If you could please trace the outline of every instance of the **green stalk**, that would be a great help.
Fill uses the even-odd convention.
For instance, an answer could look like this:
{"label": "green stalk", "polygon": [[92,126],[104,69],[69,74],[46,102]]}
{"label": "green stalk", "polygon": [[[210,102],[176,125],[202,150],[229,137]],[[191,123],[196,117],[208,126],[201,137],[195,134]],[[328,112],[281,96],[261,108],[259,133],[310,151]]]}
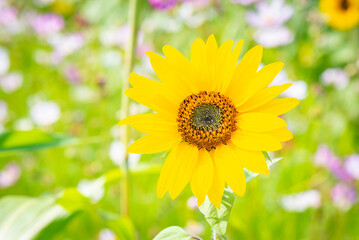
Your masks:
{"label": "green stalk", "polygon": [[[121,112],[121,119],[126,118],[129,114],[129,100],[127,96],[123,92],[130,87],[128,79],[131,72],[133,68],[134,62],[135,49],[136,45],[138,28],[138,0],[130,0],[128,8],[128,23],[130,26],[130,37],[125,54],[124,71],[124,76],[122,84]],[[129,216],[130,190],[130,178],[129,171],[128,154],[125,150],[123,173],[124,174],[121,186],[121,213],[125,216]],[[123,125],[123,131],[121,136],[121,140],[125,147],[127,148],[129,144],[129,129],[127,125]]]}

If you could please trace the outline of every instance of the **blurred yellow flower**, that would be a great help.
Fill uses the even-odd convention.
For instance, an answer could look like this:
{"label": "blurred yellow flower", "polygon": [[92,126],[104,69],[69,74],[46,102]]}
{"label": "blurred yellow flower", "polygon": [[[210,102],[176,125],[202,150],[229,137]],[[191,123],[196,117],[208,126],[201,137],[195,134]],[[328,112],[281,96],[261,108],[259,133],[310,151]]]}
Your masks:
{"label": "blurred yellow flower", "polygon": [[57,0],[53,2],[52,6],[52,10],[56,13],[61,15],[65,15],[65,16],[69,15],[73,13],[75,8],[75,1],[73,0]]}
{"label": "blurred yellow flower", "polygon": [[189,182],[193,193],[197,198],[198,205],[202,204],[207,196],[213,204],[219,208],[225,185],[228,184],[236,194],[243,196],[247,187],[243,168],[261,174],[269,174],[265,158],[261,151],[275,151],[282,148],[281,142],[290,140],[293,136],[286,128],[286,122],[278,116],[294,108],[300,101],[292,98],[273,99],[292,85],[291,83],[266,88],[283,67],[283,63],[278,62],[267,65],[257,72],[262,58],[262,46],[256,46],[249,50],[238,64],[237,63],[244,40],[239,41],[232,52],[233,41],[226,41],[219,48],[212,34],[205,43],[202,39],[196,39],[192,46],[190,60],[186,59],[178,50],[170,46],[163,46],[164,57],[152,52],[147,52],[153,69],[161,81],[154,81],[134,73],[131,74],[129,80],[133,87],[125,91],[126,95],[138,102],[147,106],[156,112],[136,115],[121,120],[119,124],[128,124],[147,135],[134,142],[127,150],[132,153],[148,154],[165,151],[170,151],[161,172],[157,187],[157,196],[162,197],[168,190],[172,199],[176,198]]}
{"label": "blurred yellow flower", "polygon": [[320,0],[320,10],[326,15],[326,19],[329,25],[339,30],[348,30],[354,27],[358,24],[359,20],[359,0]]}

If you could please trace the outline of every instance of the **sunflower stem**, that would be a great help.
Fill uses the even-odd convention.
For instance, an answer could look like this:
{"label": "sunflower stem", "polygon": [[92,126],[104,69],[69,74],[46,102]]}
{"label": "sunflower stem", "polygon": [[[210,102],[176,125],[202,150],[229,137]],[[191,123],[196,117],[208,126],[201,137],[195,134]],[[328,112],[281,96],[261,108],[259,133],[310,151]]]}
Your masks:
{"label": "sunflower stem", "polygon": [[[122,92],[130,87],[128,79],[131,72],[133,68],[134,62],[135,49],[136,45],[138,28],[138,0],[130,0],[128,7],[128,23],[130,27],[130,36],[125,54],[124,71],[124,78],[122,82]],[[130,202],[130,180],[129,171],[128,154],[125,150],[123,172],[124,176],[121,183],[121,213],[125,216],[129,216]],[[121,119],[126,118],[129,114],[129,98],[122,93],[121,104]],[[128,125],[124,125],[123,130],[121,136],[121,141],[127,149],[130,140],[129,135],[129,130]]]}

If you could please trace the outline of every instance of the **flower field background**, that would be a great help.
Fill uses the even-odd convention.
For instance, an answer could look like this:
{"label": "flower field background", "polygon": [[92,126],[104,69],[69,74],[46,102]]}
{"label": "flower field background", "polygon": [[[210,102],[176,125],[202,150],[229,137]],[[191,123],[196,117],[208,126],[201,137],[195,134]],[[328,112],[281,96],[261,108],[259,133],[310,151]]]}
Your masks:
{"label": "flower field background", "polygon": [[[124,166],[126,146],[119,140],[123,131],[117,124],[123,111],[121,107],[126,59],[125,52],[132,31],[128,23],[128,0],[122,0],[43,0],[21,1],[0,0],[0,239],[89,239],[112,240],[152,239],[162,230],[170,226],[180,226],[189,233],[205,239],[211,239],[211,229],[201,214],[189,187],[173,201],[167,193],[161,200],[156,195],[156,186],[163,161],[163,153],[147,155],[129,154],[129,172],[125,171]],[[229,40],[237,41],[244,39],[244,52],[258,44],[264,47],[262,67],[271,62],[280,61],[285,63],[284,68],[274,80],[274,85],[290,82],[294,84],[281,96],[298,98],[302,102],[284,117],[295,138],[285,144],[282,151],[269,153],[272,158],[283,158],[271,166],[269,175],[259,176],[247,184],[247,191],[244,197],[236,197],[227,227],[227,239],[359,239],[359,206],[358,202],[359,174],[359,3],[354,0],[324,0],[320,1],[300,0],[138,0],[138,30],[133,72],[157,80],[145,52],[149,50],[160,54],[163,45],[172,45],[189,57],[191,43],[197,38],[207,39],[213,33],[219,43]],[[130,115],[149,112],[147,108],[130,101],[129,109]],[[131,142],[141,136],[140,132],[130,129]],[[351,10],[349,17],[342,17],[342,12]],[[338,9],[329,9],[334,1]]]}

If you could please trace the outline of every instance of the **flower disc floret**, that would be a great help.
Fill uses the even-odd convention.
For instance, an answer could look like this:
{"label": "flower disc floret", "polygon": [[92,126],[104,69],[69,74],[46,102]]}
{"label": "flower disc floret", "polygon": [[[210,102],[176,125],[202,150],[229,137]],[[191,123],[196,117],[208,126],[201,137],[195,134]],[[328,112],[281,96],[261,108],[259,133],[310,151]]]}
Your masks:
{"label": "flower disc floret", "polygon": [[236,124],[237,120],[236,119],[238,113],[232,101],[227,97],[217,92],[212,92],[202,91],[197,94],[193,94],[184,99],[178,110],[178,116],[177,120],[178,124],[178,130],[181,134],[183,141],[195,145],[199,149],[205,148],[205,149],[210,150],[214,149],[221,144],[226,144],[231,138],[231,134],[237,129]]}

